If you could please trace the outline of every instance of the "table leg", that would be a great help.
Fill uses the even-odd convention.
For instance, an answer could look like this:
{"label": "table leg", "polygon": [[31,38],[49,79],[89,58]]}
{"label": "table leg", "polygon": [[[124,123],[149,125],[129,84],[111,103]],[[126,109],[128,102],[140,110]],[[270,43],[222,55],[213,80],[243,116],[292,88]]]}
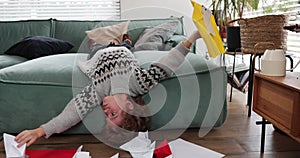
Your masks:
{"label": "table leg", "polygon": [[251,115],[251,109],[252,99],[253,85],[253,81],[254,69],[253,64],[254,66],[253,61],[253,55],[252,53],[250,57],[249,72],[249,80],[248,95],[247,101],[248,109],[248,117],[252,116]]}
{"label": "table leg", "polygon": [[264,152],[265,140],[266,126],[265,120],[266,119],[262,118],[262,124],[261,139],[261,147],[260,151],[263,153]]}
{"label": "table leg", "polygon": [[234,52],[233,58],[234,56],[232,71],[232,75],[231,73],[232,79],[231,84],[230,97],[230,103],[232,100],[232,96],[233,88],[234,78],[235,68],[236,56],[236,52]]}
{"label": "table leg", "polygon": [[261,145],[260,152],[263,153],[264,153],[265,141],[266,126],[266,124],[271,124],[263,118],[262,117],[262,121],[257,121],[256,124],[258,125],[262,125],[261,136]]}

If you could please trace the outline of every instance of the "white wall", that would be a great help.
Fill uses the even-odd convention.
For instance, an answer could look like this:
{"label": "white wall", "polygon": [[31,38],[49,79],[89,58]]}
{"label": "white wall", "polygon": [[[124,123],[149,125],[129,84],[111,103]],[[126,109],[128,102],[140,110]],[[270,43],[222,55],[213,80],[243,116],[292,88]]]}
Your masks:
{"label": "white wall", "polygon": [[[193,7],[190,1],[191,0],[121,0],[121,18],[124,19],[131,19],[152,18],[164,18],[172,16],[180,16],[178,17],[184,16],[184,22],[186,34],[189,35],[195,28],[191,19],[193,11]],[[211,2],[211,0],[194,0],[197,2],[204,5],[204,6],[208,7]]]}

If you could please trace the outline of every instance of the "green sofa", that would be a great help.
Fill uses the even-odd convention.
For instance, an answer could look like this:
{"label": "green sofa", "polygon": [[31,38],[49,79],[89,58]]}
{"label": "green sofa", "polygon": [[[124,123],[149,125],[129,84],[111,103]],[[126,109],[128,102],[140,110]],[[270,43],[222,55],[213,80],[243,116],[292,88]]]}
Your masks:
{"label": "green sofa", "polygon": [[[84,87],[89,81],[85,75],[76,67],[76,60],[85,60],[87,56],[86,42],[87,38],[84,32],[91,29],[116,24],[121,21],[68,21],[52,19],[42,20],[12,21],[0,22],[0,95],[0,133],[18,133],[23,130],[35,128],[49,120],[61,112],[70,99]],[[153,115],[151,126],[152,130],[196,128],[208,128],[221,126],[225,121],[227,112],[226,93],[226,74],[224,68],[216,65],[193,53],[189,53],[184,63],[176,73],[171,77],[162,81],[158,86],[154,88],[147,94],[143,96],[146,101],[149,105],[150,110]],[[56,38],[72,43],[74,46],[70,51],[62,54],[51,55],[30,60],[23,57],[3,54],[8,48],[21,39],[29,35],[34,36],[44,36]],[[147,28],[166,22],[176,20],[180,21],[180,25],[174,35],[169,41],[174,46],[184,39],[183,18],[173,18],[156,19],[131,20],[128,27],[128,34],[132,37],[133,43],[136,42],[140,34]],[[70,134],[83,134],[93,132],[105,121],[96,122],[93,116],[104,118],[101,109],[95,109],[84,121],[64,133]],[[141,65],[141,66],[147,68],[150,62],[157,59],[168,51],[155,51],[145,50],[133,53]]]}

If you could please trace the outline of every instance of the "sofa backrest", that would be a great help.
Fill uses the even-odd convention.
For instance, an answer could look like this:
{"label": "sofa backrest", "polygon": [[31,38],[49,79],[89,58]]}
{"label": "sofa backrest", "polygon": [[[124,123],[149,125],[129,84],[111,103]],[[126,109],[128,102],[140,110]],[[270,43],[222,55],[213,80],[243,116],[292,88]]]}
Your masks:
{"label": "sofa backrest", "polygon": [[66,41],[67,41],[73,44],[75,46],[69,51],[72,52],[77,52],[79,48],[83,42],[86,37],[85,31],[93,29],[97,24],[101,22],[102,21],[79,21],[71,20],[73,21],[65,20],[54,20],[54,29],[52,37]]}
{"label": "sofa backrest", "polygon": [[[54,20],[54,26],[53,37],[59,39],[63,40],[68,41],[74,45],[74,46],[70,52],[75,52],[79,51],[80,52],[84,51],[85,46],[87,41],[87,37],[85,33],[85,31],[91,30],[95,28],[108,26],[117,24],[121,22],[128,21],[128,20],[115,21],[115,20],[90,21],[77,21],[71,20],[73,21],[63,20]],[[139,37],[139,36],[146,28],[151,27],[167,22],[177,20],[181,23],[180,24],[177,29],[175,33],[176,34],[180,35],[184,35],[183,23],[183,19],[182,17],[178,18],[172,17],[171,18],[159,19],[149,19],[133,20],[129,20],[130,22],[128,28],[128,33],[131,37],[132,40],[134,44],[135,43]]]}
{"label": "sofa backrest", "polygon": [[[85,46],[88,38],[84,32],[98,27],[102,27],[117,24],[124,21],[128,21],[128,20],[107,20],[86,21],[66,20],[46,19],[44,20],[34,20],[14,21],[0,22],[0,54],[2,54],[10,47],[14,44],[22,39],[27,36],[44,36],[56,38],[62,40],[67,41],[73,44],[75,46],[68,52],[73,53],[80,51],[81,52],[86,50],[84,46]],[[183,17],[169,17],[171,18],[153,19],[143,19],[129,20],[128,32],[132,39],[133,43],[135,43],[139,37],[140,34],[147,28],[156,26],[163,23],[172,21],[176,20],[180,22],[180,24],[175,34],[178,35],[184,35],[183,22]]]}
{"label": "sofa backrest", "polygon": [[51,19],[47,20],[34,20],[14,21],[0,21],[0,45],[1,43],[0,50],[0,54],[2,54],[11,46],[22,39],[27,36],[45,36],[49,37],[51,35],[52,21]]}

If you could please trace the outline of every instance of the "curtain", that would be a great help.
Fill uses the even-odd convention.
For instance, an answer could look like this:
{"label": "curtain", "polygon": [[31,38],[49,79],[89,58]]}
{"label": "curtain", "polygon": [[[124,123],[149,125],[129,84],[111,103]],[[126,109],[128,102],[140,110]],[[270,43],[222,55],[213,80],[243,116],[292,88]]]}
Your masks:
{"label": "curtain", "polygon": [[0,21],[24,20],[31,19],[46,19],[53,18],[61,20],[104,20],[109,19],[111,20],[116,19],[116,20],[120,19],[120,0],[0,0]]}

